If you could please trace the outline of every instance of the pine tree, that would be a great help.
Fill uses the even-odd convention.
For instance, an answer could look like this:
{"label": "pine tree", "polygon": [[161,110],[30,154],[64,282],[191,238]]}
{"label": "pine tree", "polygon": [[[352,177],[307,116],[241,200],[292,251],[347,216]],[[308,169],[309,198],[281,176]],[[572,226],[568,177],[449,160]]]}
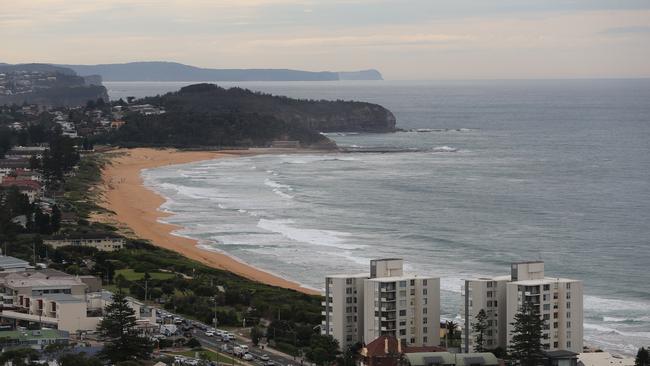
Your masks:
{"label": "pine tree", "polygon": [[50,219],[51,229],[53,233],[55,233],[59,231],[61,223],[61,212],[57,204],[52,207],[51,221]]}
{"label": "pine tree", "polygon": [[519,313],[514,316],[515,321],[512,324],[514,328],[510,348],[510,353],[512,358],[520,361],[521,366],[537,366],[543,357],[542,346],[541,342],[543,321],[539,314],[538,307],[525,302]]}
{"label": "pine tree", "polygon": [[650,355],[648,350],[643,347],[641,347],[638,351],[638,352],[635,359],[635,366],[650,366]]}
{"label": "pine tree", "polygon": [[487,316],[484,310],[482,308],[478,313],[476,317],[476,322],[472,324],[472,331],[475,335],[475,339],[474,350],[476,352],[485,352],[485,342],[484,338],[487,327]]}
{"label": "pine tree", "polygon": [[128,302],[121,291],[113,295],[112,303],[106,306],[104,317],[97,329],[105,340],[105,345],[102,351],[101,356],[115,363],[121,361],[149,359],[153,346],[149,339],[138,335],[135,328],[136,324],[136,319],[134,310],[128,304]]}

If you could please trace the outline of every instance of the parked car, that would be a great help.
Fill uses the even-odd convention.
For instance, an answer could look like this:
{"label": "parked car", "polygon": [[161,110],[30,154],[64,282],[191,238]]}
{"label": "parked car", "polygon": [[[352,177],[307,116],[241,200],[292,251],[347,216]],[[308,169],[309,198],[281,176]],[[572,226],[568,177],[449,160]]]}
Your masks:
{"label": "parked car", "polygon": [[270,359],[268,355],[266,354],[262,354],[264,355],[260,356],[260,360],[263,361],[269,361]]}
{"label": "parked car", "polygon": [[242,358],[242,359],[246,361],[250,361],[254,360],[254,356],[250,353],[245,353]]}
{"label": "parked car", "polygon": [[211,337],[215,336],[215,332],[210,330],[209,330],[205,332],[205,335]]}

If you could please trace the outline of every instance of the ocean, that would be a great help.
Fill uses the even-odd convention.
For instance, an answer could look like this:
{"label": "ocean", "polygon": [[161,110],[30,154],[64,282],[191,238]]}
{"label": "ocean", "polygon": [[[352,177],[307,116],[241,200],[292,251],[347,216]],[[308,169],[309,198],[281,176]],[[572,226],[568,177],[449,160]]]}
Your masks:
{"label": "ocean", "polygon": [[[185,227],[176,234],[198,239],[204,249],[222,251],[258,267],[320,290],[326,274],[367,271],[369,258],[404,257],[408,270],[441,276],[443,318],[458,318],[461,309],[460,288],[464,277],[508,274],[510,261],[544,259],[548,276],[582,279],[585,284],[585,343],[619,354],[635,354],[638,347],[650,345],[650,80],[552,80],[548,81],[308,82],[219,83],[299,98],[359,100],[378,103],[393,111],[403,132],[388,134],[328,133],[341,146],[417,148],[419,152],[380,154],[371,153],[270,155],[214,160],[143,171],[145,183],[168,199],[162,208],[175,214],[164,220]],[[189,83],[106,83],[111,98],[152,95],[177,89]]]}

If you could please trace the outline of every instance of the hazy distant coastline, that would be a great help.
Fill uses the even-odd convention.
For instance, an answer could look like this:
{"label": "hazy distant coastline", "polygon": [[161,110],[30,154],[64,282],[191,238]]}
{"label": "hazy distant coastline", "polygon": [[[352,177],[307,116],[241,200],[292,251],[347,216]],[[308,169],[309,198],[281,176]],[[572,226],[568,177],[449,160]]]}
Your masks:
{"label": "hazy distant coastline", "polygon": [[317,72],[286,69],[225,69],[201,68],[174,62],[157,62],[134,62],[115,64],[81,65],[57,65],[74,70],[78,75],[101,75],[104,81],[326,81],[349,80],[383,80],[382,74],[378,71],[373,69],[356,71],[323,71]]}

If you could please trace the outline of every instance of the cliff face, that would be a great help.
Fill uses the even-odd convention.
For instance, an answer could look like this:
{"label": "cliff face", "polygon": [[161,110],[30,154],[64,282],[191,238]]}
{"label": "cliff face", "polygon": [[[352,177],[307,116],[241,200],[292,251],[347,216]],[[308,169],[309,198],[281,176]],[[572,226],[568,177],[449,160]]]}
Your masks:
{"label": "cliff face", "polygon": [[335,109],[328,113],[311,113],[304,111],[278,111],[274,113],[277,118],[295,123],[320,132],[374,132],[379,133],[395,131],[396,119],[392,112],[379,105],[364,103],[358,103],[347,108],[343,108],[339,110]]}

